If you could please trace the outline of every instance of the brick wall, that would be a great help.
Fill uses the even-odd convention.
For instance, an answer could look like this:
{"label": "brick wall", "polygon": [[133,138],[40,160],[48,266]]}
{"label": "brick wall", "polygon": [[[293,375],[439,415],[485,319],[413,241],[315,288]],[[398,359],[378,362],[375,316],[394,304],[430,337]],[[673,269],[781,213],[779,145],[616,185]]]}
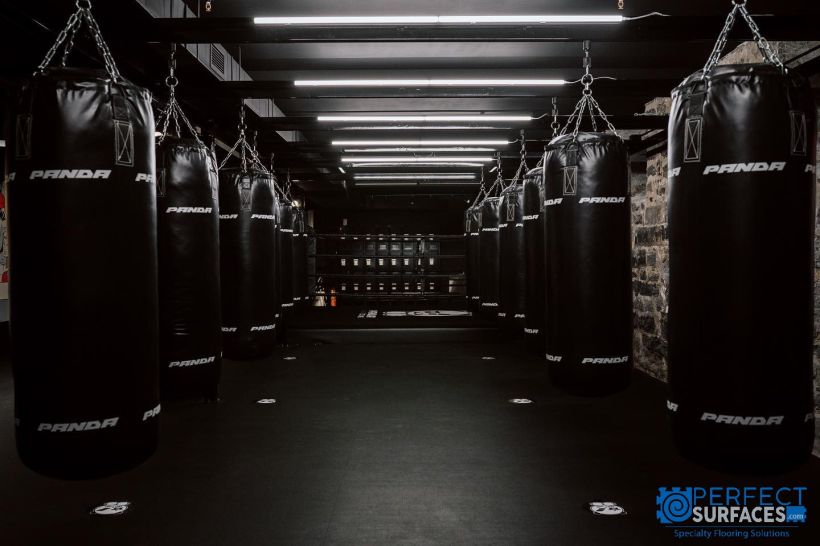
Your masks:
{"label": "brick wall", "polygon": [[[665,149],[647,158],[646,174],[640,173],[632,177],[633,260],[634,350],[636,366],[653,377],[667,381],[667,330],[668,271],[667,206],[667,155]],[[820,282],[820,238],[815,237],[815,354],[814,358],[815,376],[815,396],[818,433],[815,440],[815,454],[820,456],[820,351]],[[720,64],[728,64],[762,62],[762,57],[754,43],[743,43],[721,59]],[[785,62],[806,48],[808,42],[772,43],[774,49]],[[670,112],[671,98],[658,98],[646,104],[646,113],[665,114]],[[820,164],[820,137],[816,156]],[[820,207],[820,189],[816,197]],[[815,228],[820,235],[820,221]]]}

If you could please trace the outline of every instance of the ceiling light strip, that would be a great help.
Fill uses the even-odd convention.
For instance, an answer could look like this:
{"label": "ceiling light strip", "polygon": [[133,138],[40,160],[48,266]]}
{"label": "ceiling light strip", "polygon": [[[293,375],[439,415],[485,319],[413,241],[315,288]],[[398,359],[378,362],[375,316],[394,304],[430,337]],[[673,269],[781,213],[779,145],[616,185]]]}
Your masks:
{"label": "ceiling light strip", "polygon": [[565,15],[543,14],[523,15],[439,15],[369,16],[288,16],[281,17],[261,16],[254,17],[254,23],[258,25],[289,26],[338,25],[470,25],[519,24],[606,24],[620,23],[626,19],[623,15],[587,15],[569,14]]}
{"label": "ceiling light strip", "polygon": [[519,122],[532,121],[532,116],[526,115],[420,115],[416,116],[317,116],[318,122],[480,122],[503,121],[515,121]]}
{"label": "ceiling light strip", "polygon": [[561,79],[340,79],[336,80],[294,80],[294,85],[298,87],[497,87],[520,86],[530,87],[566,85],[568,81]]}
{"label": "ceiling light strip", "polygon": [[459,152],[492,152],[497,148],[493,147],[379,147],[375,148],[345,148],[344,153],[398,153],[402,152],[413,153]]}
{"label": "ceiling light strip", "polygon": [[453,174],[431,173],[415,173],[411,174],[365,174],[355,175],[355,180],[424,180],[433,179],[456,180],[473,180],[477,177],[473,174]]}
{"label": "ceiling light strip", "polygon": [[439,162],[489,162],[494,160],[489,156],[465,156],[461,157],[457,156],[421,157],[391,156],[362,157],[350,156],[345,156],[340,159],[344,163],[392,162],[403,162],[407,163],[424,162],[438,163]]}
{"label": "ceiling light strip", "polygon": [[456,139],[452,140],[337,140],[330,142],[334,146],[504,146],[512,143],[506,140],[477,140]]}
{"label": "ceiling light strip", "polygon": [[454,162],[450,163],[434,162],[416,162],[410,163],[402,161],[396,162],[382,162],[354,163],[348,164],[349,167],[356,168],[372,168],[395,167],[405,167],[409,166],[418,167],[483,167],[485,163],[467,162]]}

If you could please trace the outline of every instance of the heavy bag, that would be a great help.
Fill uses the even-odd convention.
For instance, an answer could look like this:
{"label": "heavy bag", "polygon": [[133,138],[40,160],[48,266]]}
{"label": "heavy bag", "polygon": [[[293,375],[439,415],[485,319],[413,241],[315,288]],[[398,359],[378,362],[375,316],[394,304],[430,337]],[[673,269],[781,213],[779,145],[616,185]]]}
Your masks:
{"label": "heavy bag", "polygon": [[629,158],[625,143],[614,134],[581,132],[575,138],[570,134],[558,137],[548,145],[545,163],[545,272],[545,347],[551,378],[556,385],[568,391],[583,395],[598,395],[620,390],[629,383],[632,364],[631,215],[630,204]]}
{"label": "heavy bag", "polygon": [[543,171],[543,166],[531,170],[526,173],[523,184],[522,198],[524,233],[525,261],[525,318],[524,331],[527,348],[542,357],[545,352],[544,338],[545,274],[544,207],[545,194]]}
{"label": "heavy bag", "polygon": [[268,356],[275,347],[276,329],[275,224],[275,201],[270,174],[255,170],[243,171],[237,168],[221,170],[219,174],[221,293],[222,307],[222,326],[224,354],[229,359],[250,359]]}
{"label": "heavy bag", "polygon": [[133,468],[152,454],[157,444],[159,404],[158,373],[158,316],[154,124],[150,92],[122,79],[116,83],[103,71],[54,67],[37,74],[23,87],[16,112],[16,136],[13,171],[8,182],[9,213],[11,354],[14,378],[17,447],[22,461],[30,468],[45,475],[62,478],[94,478]]}
{"label": "heavy bag", "polygon": [[525,250],[522,194],[524,185],[512,184],[501,192],[499,207],[499,251],[500,255],[499,270],[499,303],[498,316],[501,324],[523,334],[525,318],[526,278]]}
{"label": "heavy bag", "polygon": [[465,256],[465,290],[468,302],[468,309],[474,313],[480,311],[480,216],[480,206],[472,206],[465,211],[465,235],[466,239]]}
{"label": "heavy bag", "polygon": [[674,90],[669,129],[669,380],[671,395],[667,404],[677,445],[683,454],[701,462],[734,470],[772,470],[804,460],[811,454],[814,433],[813,374],[813,305],[815,198],[816,109],[809,84],[797,74],[784,75],[773,65],[716,66],[703,82],[700,72],[692,75]]}
{"label": "heavy bag", "polygon": [[157,190],[159,273],[160,392],[163,399],[174,399],[192,396],[216,399],[221,366],[221,335],[218,180],[216,161],[211,151],[200,142],[167,136],[157,146]]}
{"label": "heavy bag", "polygon": [[286,324],[293,311],[293,243],[294,239],[293,234],[294,219],[292,204],[282,200],[279,204],[280,231],[278,244],[279,252],[279,295],[281,303],[282,324]]}
{"label": "heavy bag", "polygon": [[489,317],[497,318],[499,303],[499,269],[500,257],[499,253],[500,247],[499,224],[499,197],[491,197],[485,199],[480,206],[480,247],[479,251],[480,259],[480,273],[479,284],[481,312]]}
{"label": "heavy bag", "polygon": [[274,218],[274,239],[273,244],[274,254],[273,252],[274,262],[273,266],[275,282],[273,293],[275,312],[275,322],[277,330],[277,340],[282,334],[282,304],[279,284],[281,276],[280,257],[281,231],[280,204],[280,196],[276,190],[275,179],[274,180],[274,189],[273,196],[274,202],[273,206]]}
{"label": "heavy bag", "polygon": [[292,207],[293,219],[293,254],[292,271],[293,301],[295,307],[300,307],[303,301],[305,286],[307,264],[306,243],[307,245],[306,235],[304,227],[304,210],[301,208]]}

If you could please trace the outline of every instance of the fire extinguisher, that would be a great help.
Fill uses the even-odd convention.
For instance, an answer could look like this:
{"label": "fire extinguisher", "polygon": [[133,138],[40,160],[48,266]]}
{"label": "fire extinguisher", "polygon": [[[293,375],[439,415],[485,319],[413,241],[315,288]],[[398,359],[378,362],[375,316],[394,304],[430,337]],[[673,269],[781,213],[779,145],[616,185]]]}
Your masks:
{"label": "fire extinguisher", "polygon": [[332,307],[336,307],[337,305],[336,291],[335,288],[331,288],[330,293],[330,306]]}

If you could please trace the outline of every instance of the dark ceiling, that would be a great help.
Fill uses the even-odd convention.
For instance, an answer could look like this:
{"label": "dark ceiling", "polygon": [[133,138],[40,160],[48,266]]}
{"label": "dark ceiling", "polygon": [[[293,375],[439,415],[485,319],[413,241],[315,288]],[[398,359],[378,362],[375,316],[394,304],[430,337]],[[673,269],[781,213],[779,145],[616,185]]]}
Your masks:
{"label": "dark ceiling", "polygon": [[[384,190],[354,186],[352,175],[356,169],[339,172],[341,150],[329,145],[334,139],[432,139],[495,138],[513,142],[525,128],[533,164],[549,133],[549,119],[523,123],[475,124],[494,128],[463,130],[344,130],[352,124],[325,124],[315,121],[316,114],[524,114],[538,116],[549,112],[553,96],[557,96],[560,113],[568,115],[580,95],[581,86],[478,88],[296,88],[295,79],[384,78],[558,78],[576,81],[581,75],[581,41],[590,38],[593,74],[617,79],[596,81],[592,90],[617,127],[625,129],[634,154],[663,142],[664,118],[636,117],[649,99],[667,95],[675,84],[704,64],[731,4],[729,0],[652,1],[626,0],[620,12],[616,0],[413,0],[358,0],[212,0],[212,12],[205,13],[204,2],[186,1],[200,19],[153,19],[135,0],[95,1],[94,11],[125,75],[162,96],[168,43],[215,42],[225,46],[251,75],[253,82],[220,82],[193,59],[180,57],[180,95],[195,122],[227,143],[234,139],[238,105],[242,97],[271,98],[286,117],[249,120],[257,131],[263,157],[275,151],[277,171],[288,170],[315,203],[360,202],[365,194]],[[611,25],[542,25],[538,27],[444,27],[270,28],[254,26],[250,17],[264,15],[395,15],[588,13],[633,16],[659,11],[671,17],[653,17]],[[0,79],[9,98],[17,79],[31,72],[64,24],[74,5],[66,0],[4,1],[0,1],[3,56]],[[749,2],[749,11],[760,14],[759,25],[771,40],[808,40],[820,37],[818,1],[787,0],[776,2]],[[513,144],[501,148],[505,176],[511,176],[518,164],[518,147]],[[475,193],[475,187],[441,185],[435,190],[455,195]],[[305,141],[287,143],[274,131],[300,130]],[[750,35],[739,21],[729,48]],[[80,43],[88,58],[94,57],[88,41]],[[815,61],[806,67],[810,74],[820,72]],[[418,171],[431,172],[431,168],[401,168],[402,172]],[[465,171],[438,167],[433,172]]]}

